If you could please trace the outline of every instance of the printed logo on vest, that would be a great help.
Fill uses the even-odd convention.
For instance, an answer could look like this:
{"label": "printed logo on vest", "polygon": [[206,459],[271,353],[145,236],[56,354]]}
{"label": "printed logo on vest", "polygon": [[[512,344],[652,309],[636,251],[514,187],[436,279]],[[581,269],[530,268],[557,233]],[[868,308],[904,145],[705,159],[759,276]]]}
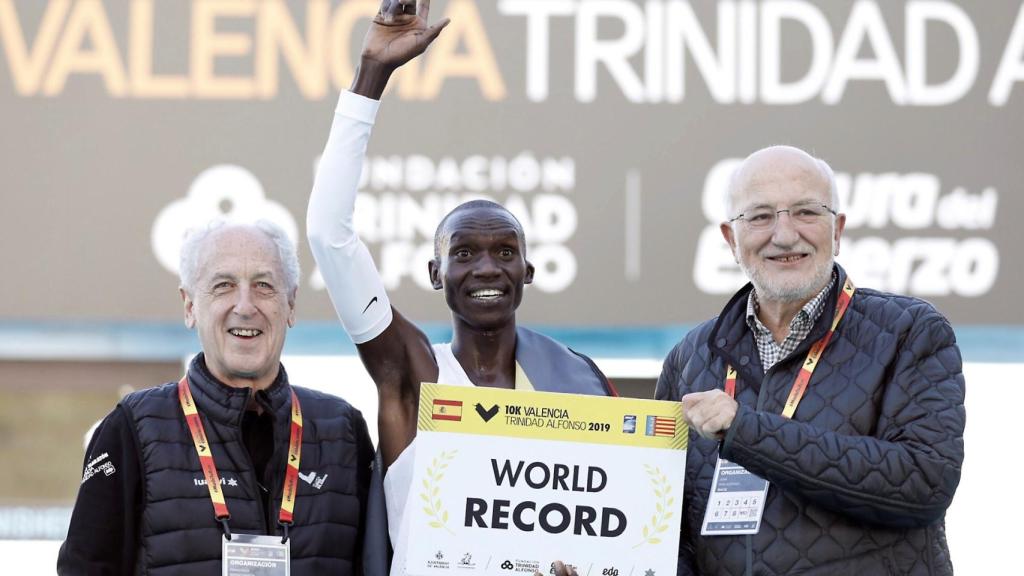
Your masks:
{"label": "printed logo on vest", "polygon": [[311,471],[305,474],[299,473],[298,477],[319,491],[324,484],[328,476],[328,473],[318,477],[317,476],[315,471]]}
{"label": "printed logo on vest", "polygon": [[100,472],[109,477],[116,473],[116,469],[112,462],[108,460],[109,454],[105,452],[93,459],[86,465],[81,483],[85,482]]}
{"label": "printed logo on vest", "polygon": [[[237,487],[240,485],[237,479],[232,477],[220,477],[220,483],[222,486]],[[195,486],[206,486],[207,482],[204,478],[193,478],[193,482]]]}

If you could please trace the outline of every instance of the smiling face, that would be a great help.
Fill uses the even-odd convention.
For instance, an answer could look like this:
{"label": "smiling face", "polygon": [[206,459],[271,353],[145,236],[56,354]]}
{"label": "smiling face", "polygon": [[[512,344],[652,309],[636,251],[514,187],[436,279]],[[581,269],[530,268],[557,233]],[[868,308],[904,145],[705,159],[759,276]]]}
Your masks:
{"label": "smiling face", "polygon": [[429,270],[434,288],[444,290],[445,298],[456,322],[480,330],[489,331],[498,329],[514,321],[515,311],[522,299],[524,285],[532,282],[534,268],[525,258],[521,228],[511,214],[498,205],[475,205],[457,208],[445,219],[439,232],[438,255],[430,264]]}
{"label": "smiling face", "polygon": [[197,329],[208,369],[217,378],[229,386],[265,388],[276,378],[287,329],[294,324],[294,291],[289,293],[279,252],[275,244],[265,233],[254,227],[233,226],[218,229],[210,233],[198,248],[198,273],[190,294],[185,289],[181,290],[185,311],[185,322],[188,327]]}
{"label": "smiling face", "polygon": [[[830,280],[834,257],[839,251],[839,241],[845,222],[844,213],[834,217],[828,213],[812,224],[794,220],[788,212],[782,212],[773,227],[761,230],[754,229],[744,220],[721,224],[721,230],[743,272],[752,282],[762,303],[800,303],[808,301],[824,288]],[[805,203],[834,207],[828,175],[815,159],[799,149],[788,147],[774,147],[759,151],[747,158],[737,171],[731,187],[730,218],[759,209],[782,210]]]}

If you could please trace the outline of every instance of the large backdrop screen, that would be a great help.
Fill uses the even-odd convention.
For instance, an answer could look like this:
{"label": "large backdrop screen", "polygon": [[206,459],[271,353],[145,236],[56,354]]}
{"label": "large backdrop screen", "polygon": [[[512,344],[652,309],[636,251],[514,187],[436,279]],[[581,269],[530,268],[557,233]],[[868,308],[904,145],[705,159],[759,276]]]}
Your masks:
{"label": "large backdrop screen", "polygon": [[[848,224],[839,259],[858,284],[932,299],[955,323],[1024,323],[1017,294],[1024,277],[1020,264],[1024,123],[1024,12],[1019,2],[738,0],[714,2],[667,0],[435,0],[432,17],[453,20],[429,52],[393,79],[376,127],[362,179],[356,223],[399,307],[415,319],[441,321],[448,313],[426,280],[434,226],[449,208],[470,197],[488,197],[504,203],[523,221],[538,274],[521,316],[528,322],[569,325],[650,325],[696,322],[714,313],[743,279],[719,233],[723,189],[736,162],[754,149],[783,142],[802,147],[832,163]],[[334,315],[303,239],[306,201],[338,91],[348,86],[374,0],[31,0],[0,0],[0,156],[2,160],[4,272],[0,318],[166,321],[181,317],[174,273],[183,229],[217,215],[259,215],[280,222],[302,246],[301,318],[329,321]]]}

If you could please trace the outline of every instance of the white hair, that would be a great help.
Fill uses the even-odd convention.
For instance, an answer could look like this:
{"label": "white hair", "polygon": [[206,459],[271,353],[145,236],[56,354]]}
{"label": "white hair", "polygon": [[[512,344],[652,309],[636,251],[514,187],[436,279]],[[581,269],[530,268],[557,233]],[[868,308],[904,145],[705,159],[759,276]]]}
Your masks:
{"label": "white hair", "polygon": [[837,213],[841,212],[838,191],[834,171],[826,161],[817,157],[813,157],[819,168],[828,181],[832,210]]}
{"label": "white hair", "polygon": [[725,196],[725,205],[727,218],[735,217],[733,199],[739,184],[737,177],[749,158],[763,151],[773,148],[793,148],[808,155],[815,163],[822,177],[827,180],[829,189],[832,210],[836,213],[841,212],[837,186],[834,171],[826,161],[798,148],[777,145],[763,148],[752,153],[745,159],[737,165],[729,180]]}
{"label": "white hair", "polygon": [[295,245],[280,226],[268,220],[261,219],[251,223],[240,223],[218,218],[210,221],[204,225],[192,228],[187,231],[180,251],[179,269],[180,285],[189,295],[195,294],[193,290],[198,279],[199,271],[200,249],[213,232],[226,227],[239,227],[256,229],[265,234],[276,246],[281,263],[288,295],[290,299],[299,285],[300,268]]}

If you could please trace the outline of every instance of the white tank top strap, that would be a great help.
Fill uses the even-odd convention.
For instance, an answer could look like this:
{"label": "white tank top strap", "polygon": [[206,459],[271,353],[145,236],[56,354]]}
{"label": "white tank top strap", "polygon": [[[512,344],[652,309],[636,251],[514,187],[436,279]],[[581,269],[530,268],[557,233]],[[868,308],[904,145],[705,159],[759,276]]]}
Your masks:
{"label": "white tank top strap", "polygon": [[474,385],[459,362],[453,354],[450,342],[442,344],[434,344],[433,347],[439,371],[437,383],[447,385],[470,386]]}

